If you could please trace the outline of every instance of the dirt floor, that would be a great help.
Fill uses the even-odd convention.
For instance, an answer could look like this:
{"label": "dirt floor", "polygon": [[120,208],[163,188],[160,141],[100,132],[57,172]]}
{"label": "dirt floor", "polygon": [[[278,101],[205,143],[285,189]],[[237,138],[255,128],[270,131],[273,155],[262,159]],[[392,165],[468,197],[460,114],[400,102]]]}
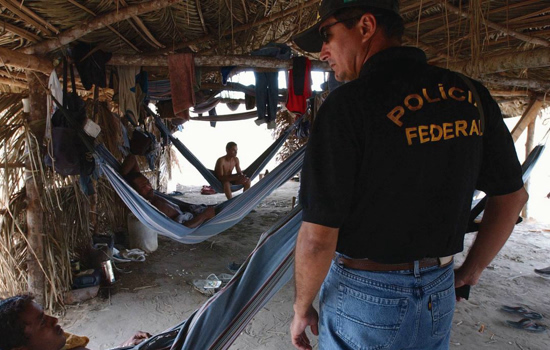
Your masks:
{"label": "dirt floor", "polygon": [[[144,263],[117,263],[115,272],[117,280],[110,292],[103,290],[102,295],[79,305],[69,306],[60,322],[65,331],[90,337],[89,348],[101,350],[116,346],[139,330],[157,333],[178,324],[208,299],[192,287],[193,279],[205,278],[210,274],[228,273],[227,265],[233,262],[241,262],[255,246],[261,234],[290,210],[293,196],[297,195],[299,183],[290,181],[267,198],[243,220],[232,228],[202,243],[194,245],[184,245],[159,236],[159,249],[148,255]],[[534,273],[532,269],[550,266],[550,226],[528,222],[518,225],[509,241],[484,274],[479,284],[472,289],[470,300],[458,303],[455,312],[451,342],[451,349],[516,349],[550,350],[550,332],[534,333],[508,327],[506,320],[518,321],[521,317],[500,311],[501,305],[524,306],[545,316],[538,323],[550,326],[550,279],[545,279]],[[250,350],[255,349],[293,349],[287,334],[292,315],[293,287],[292,281],[284,287],[256,316],[234,343],[232,349]],[[199,187],[189,187],[184,189],[182,198],[188,202],[211,204],[223,201],[224,195],[201,196]],[[475,235],[468,235],[466,241],[468,247],[473,240]],[[463,260],[464,254],[457,254],[456,259],[459,264]]]}

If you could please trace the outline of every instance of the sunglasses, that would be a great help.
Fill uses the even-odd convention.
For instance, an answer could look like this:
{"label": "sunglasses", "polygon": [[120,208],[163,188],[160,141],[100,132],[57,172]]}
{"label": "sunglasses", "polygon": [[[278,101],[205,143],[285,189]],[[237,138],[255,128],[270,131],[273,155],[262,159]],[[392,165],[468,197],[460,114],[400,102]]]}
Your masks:
{"label": "sunglasses", "polygon": [[324,43],[328,43],[330,38],[330,36],[328,32],[328,29],[337,24],[351,21],[359,18],[362,16],[357,16],[355,17],[349,18],[337,21],[333,23],[326,25],[319,29],[319,34],[321,38],[321,39]]}

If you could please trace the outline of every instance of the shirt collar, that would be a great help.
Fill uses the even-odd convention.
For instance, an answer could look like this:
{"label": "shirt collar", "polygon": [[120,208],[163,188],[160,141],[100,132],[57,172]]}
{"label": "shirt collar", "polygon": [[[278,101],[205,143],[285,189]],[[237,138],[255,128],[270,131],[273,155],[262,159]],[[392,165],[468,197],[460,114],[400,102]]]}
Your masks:
{"label": "shirt collar", "polygon": [[395,61],[407,60],[408,61],[415,61],[421,63],[426,63],[427,59],[424,51],[414,47],[406,47],[399,46],[393,47],[380,51],[368,59],[363,66],[360,73],[361,77],[366,75],[376,70],[380,66],[392,63]]}

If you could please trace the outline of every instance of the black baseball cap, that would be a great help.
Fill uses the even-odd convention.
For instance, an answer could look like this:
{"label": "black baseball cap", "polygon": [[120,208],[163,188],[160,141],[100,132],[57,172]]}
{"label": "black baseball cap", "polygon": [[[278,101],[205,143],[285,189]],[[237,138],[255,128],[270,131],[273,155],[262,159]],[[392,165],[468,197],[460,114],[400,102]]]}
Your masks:
{"label": "black baseball cap", "polygon": [[323,42],[319,33],[320,24],[322,23],[340,9],[352,7],[365,6],[391,11],[399,15],[399,0],[322,0],[319,7],[318,20],[313,26],[302,32],[296,35],[292,39],[296,45],[305,51],[310,52],[320,52],[322,47]]}

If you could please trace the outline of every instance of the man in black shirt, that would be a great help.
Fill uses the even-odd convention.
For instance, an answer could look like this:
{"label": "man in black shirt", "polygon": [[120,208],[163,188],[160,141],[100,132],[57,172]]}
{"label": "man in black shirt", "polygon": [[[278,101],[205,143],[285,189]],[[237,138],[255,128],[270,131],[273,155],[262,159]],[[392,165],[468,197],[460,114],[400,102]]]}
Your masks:
{"label": "man in black shirt", "polygon": [[[427,65],[425,53],[417,48],[401,47],[403,23],[398,10],[398,0],[322,0],[319,11],[320,19],[313,27],[294,37],[295,43],[305,51],[318,52],[334,71],[337,79],[348,83],[331,92],[319,110],[307,147],[302,175],[300,201],[303,207],[303,222],[296,244],[296,296],[291,333],[293,343],[297,349],[312,349],[305,331],[308,325],[316,336],[320,332],[319,349],[383,348],[388,349],[448,349],[455,298],[454,288],[477,283],[482,272],[508,239],[520,211],[527,199],[513,142],[496,103],[482,85],[448,70]],[[462,250],[474,189],[483,190],[489,197],[478,235],[463,265],[453,272],[453,255]],[[320,317],[311,305],[320,289]]]}

